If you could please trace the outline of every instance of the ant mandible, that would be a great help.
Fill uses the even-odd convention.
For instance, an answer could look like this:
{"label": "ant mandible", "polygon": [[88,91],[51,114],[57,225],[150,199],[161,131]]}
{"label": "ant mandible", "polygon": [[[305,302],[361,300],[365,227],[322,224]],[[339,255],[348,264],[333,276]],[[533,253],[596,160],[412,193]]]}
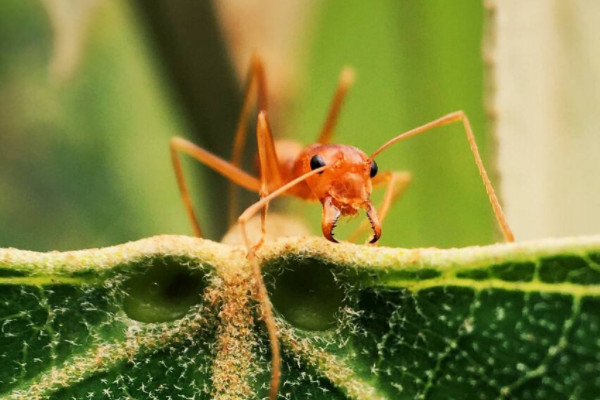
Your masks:
{"label": "ant mandible", "polygon": [[[316,143],[304,147],[294,142],[273,140],[267,114],[267,95],[263,63],[259,56],[254,56],[251,63],[242,109],[235,136],[233,153],[231,161],[227,161],[180,137],[172,138],[170,144],[171,155],[181,196],[196,236],[202,237],[202,232],[194,211],[184,177],[179,152],[186,153],[245,189],[258,193],[261,199],[246,209],[237,219],[241,227],[242,236],[252,263],[252,273],[257,286],[258,297],[269,336],[272,358],[272,370],[269,395],[272,400],[277,396],[280,372],[280,353],[276,325],[258,262],[254,259],[255,251],[263,244],[266,233],[266,215],[270,201],[281,195],[293,196],[309,201],[319,201],[323,206],[321,228],[326,239],[337,243],[333,231],[340,216],[356,215],[361,208],[365,211],[373,232],[370,243],[376,243],[381,235],[381,224],[391,203],[401,189],[407,185],[410,178],[406,173],[393,171],[379,173],[375,158],[395,143],[437,127],[456,122],[462,122],[466,133],[467,139],[497,221],[507,242],[513,242],[514,238],[482,162],[468,118],[462,111],[454,112],[390,139],[369,156],[356,147],[330,143],[343,101],[353,80],[353,71],[348,68],[343,70],[325,122]],[[239,167],[246,138],[246,130],[251,108],[252,92],[256,89],[257,95],[258,120],[257,125],[257,139],[259,170],[259,179],[245,172]],[[252,246],[246,231],[246,223],[261,210],[261,239]],[[383,203],[377,211],[370,201],[371,188],[387,185]]]}

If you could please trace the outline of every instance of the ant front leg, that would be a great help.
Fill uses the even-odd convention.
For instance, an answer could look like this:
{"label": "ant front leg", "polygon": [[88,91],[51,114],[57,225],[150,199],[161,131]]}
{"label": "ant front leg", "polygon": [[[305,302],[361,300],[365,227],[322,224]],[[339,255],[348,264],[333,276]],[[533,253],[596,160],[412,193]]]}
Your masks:
{"label": "ant front leg", "polygon": [[283,194],[292,187],[301,182],[314,175],[322,172],[330,166],[324,166],[310,171],[291,181],[281,186],[249,207],[239,216],[238,221],[240,225],[243,239],[247,250],[247,256],[250,261],[252,270],[252,274],[257,286],[258,296],[261,306],[263,319],[267,328],[271,347],[272,361],[272,371],[269,394],[269,399],[274,400],[277,396],[281,371],[281,359],[277,328],[274,317],[271,303],[263,280],[259,263],[256,257],[256,246],[253,247],[249,239],[246,228],[246,224],[258,211],[262,210],[270,201]]}
{"label": "ant front leg", "polygon": [[[382,202],[377,209],[377,213],[379,217],[380,224],[382,225],[392,204],[403,194],[410,183],[411,179],[410,173],[402,171],[386,171],[373,178],[372,183],[374,187],[387,186]],[[356,241],[360,235],[369,229],[369,224],[368,220],[364,220],[361,224],[349,237],[348,240],[352,242]]]}
{"label": "ant front leg", "polygon": [[386,191],[382,203],[378,208],[378,213],[381,225],[382,224],[392,204],[402,195],[409,185],[412,178],[410,173],[402,171],[388,171],[376,176],[373,180],[373,184],[375,187],[387,185]]}
{"label": "ant front leg", "polygon": [[[257,127],[257,139],[260,174],[260,186],[259,195],[261,199],[265,198],[269,193],[269,189],[279,187],[283,183],[278,159],[271,130],[268,122],[268,118],[265,111],[261,111],[258,116]],[[268,210],[269,202],[266,202],[261,211],[261,237],[257,244],[253,246],[253,251],[257,250],[263,243],[266,235],[266,215]]]}
{"label": "ant front leg", "polygon": [[[264,242],[266,234],[266,216],[270,200],[269,191],[271,187],[280,187],[282,183],[281,173],[272,135],[265,110],[259,112],[257,126],[257,139],[260,174],[259,202],[255,204],[250,212],[246,211],[238,218],[241,228],[243,239],[247,249],[247,258],[250,260],[253,278],[256,285],[257,294],[261,307],[263,320],[267,328],[272,356],[272,372],[270,386],[269,397],[274,400],[277,396],[279,386],[281,370],[281,362],[280,349],[277,328],[273,313],[273,309],[263,280],[259,263],[256,257],[256,252]],[[253,214],[261,209],[261,237],[255,245],[251,245],[246,228],[246,223]]]}

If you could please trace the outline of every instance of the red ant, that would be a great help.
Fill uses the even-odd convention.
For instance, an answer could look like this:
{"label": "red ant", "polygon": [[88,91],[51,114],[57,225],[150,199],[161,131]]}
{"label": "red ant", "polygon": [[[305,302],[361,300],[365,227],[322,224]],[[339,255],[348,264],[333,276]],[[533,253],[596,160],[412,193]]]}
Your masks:
{"label": "red ant", "polygon": [[[393,171],[379,172],[374,158],[395,143],[437,127],[460,121],[464,127],[469,145],[497,220],[506,240],[511,243],[514,239],[482,162],[468,118],[462,111],[454,112],[397,136],[385,143],[369,156],[358,148],[346,145],[329,144],[344,99],[353,79],[352,69],[343,70],[325,122],[316,143],[304,147],[292,141],[274,141],[268,121],[266,88],[263,64],[260,58],[255,56],[251,63],[244,101],[235,137],[232,160],[228,162],[182,138],[172,137],[170,145],[172,159],[181,195],[196,236],[201,237],[202,231],[195,215],[183,174],[178,152],[184,152],[216,171],[243,188],[259,193],[261,199],[246,209],[238,218],[244,242],[248,251],[248,257],[253,260],[253,276],[257,284],[258,296],[269,335],[272,357],[272,371],[270,393],[271,400],[277,396],[280,372],[280,352],[276,326],[258,263],[254,258],[255,252],[263,243],[266,232],[265,221],[269,202],[281,195],[295,196],[308,201],[320,201],[323,207],[321,228],[326,239],[337,243],[333,231],[340,216],[356,215],[360,209],[365,210],[373,232],[370,243],[376,243],[381,235],[381,224],[392,201],[410,179],[406,173]],[[239,166],[246,137],[246,129],[251,107],[251,95],[256,85],[258,112],[257,134],[258,156],[260,176],[257,178],[243,171]],[[261,238],[253,247],[250,242],[246,230],[246,223],[261,210]],[[372,187],[388,185],[383,203],[378,214],[370,199]]]}

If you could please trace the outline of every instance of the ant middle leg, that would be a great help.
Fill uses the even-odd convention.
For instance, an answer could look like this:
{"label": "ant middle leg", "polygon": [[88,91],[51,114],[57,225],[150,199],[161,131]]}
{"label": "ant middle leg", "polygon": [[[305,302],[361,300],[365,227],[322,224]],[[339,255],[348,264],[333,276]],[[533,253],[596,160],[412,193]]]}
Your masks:
{"label": "ant middle leg", "polygon": [[[238,218],[238,222],[240,226],[243,240],[247,250],[247,256],[250,262],[253,279],[256,283],[258,299],[260,303],[262,312],[262,318],[267,328],[271,350],[271,357],[272,367],[269,394],[269,398],[272,400],[276,399],[280,382],[281,368],[281,358],[280,347],[277,329],[272,306],[262,277],[261,268],[256,255],[256,251],[262,243],[262,239],[256,246],[251,244],[246,228],[246,223],[259,211],[266,213],[265,209],[269,202],[283,194],[292,187],[297,184],[304,181],[309,177],[324,171],[329,166],[325,166],[308,172],[297,178],[282,185],[270,193],[265,195],[261,195],[261,199],[246,209]],[[259,116],[259,125],[262,124],[261,119],[266,123],[266,117],[262,112]],[[264,232],[264,221],[262,228]]]}
{"label": "ant middle leg", "polygon": [[260,191],[259,181],[255,178],[250,176],[240,169],[240,165],[247,134],[247,125],[252,103],[252,94],[256,87],[257,104],[259,109],[267,109],[267,102],[266,83],[263,63],[260,57],[255,54],[252,59],[248,74],[242,109],[239,118],[234,140],[233,150],[230,162],[225,161],[190,142],[181,138],[171,138],[171,156],[183,202],[194,231],[195,236],[202,237],[202,231],[194,211],[187,186],[185,182],[183,170],[178,153],[180,151],[185,152],[230,179],[231,183],[229,191],[229,203],[228,208],[230,221],[235,220],[236,197],[236,184],[254,191]]}
{"label": "ant middle leg", "polygon": [[186,183],[183,169],[179,155],[179,152],[186,153],[232,181],[232,182],[249,190],[257,192],[260,190],[260,181],[237,167],[215,155],[187,140],[179,137],[173,137],[170,142],[170,149],[172,161],[176,176],[179,190],[187,213],[192,225],[195,236],[202,237],[202,231],[194,210],[188,188]]}
{"label": "ant middle leg", "polygon": [[[242,219],[246,212],[239,218],[243,238],[247,248],[253,278],[256,284],[257,296],[262,312],[262,317],[267,327],[272,357],[272,373],[269,394],[269,399],[274,400],[277,396],[281,371],[281,358],[277,330],[270,301],[262,277],[260,266],[254,255],[254,249],[250,247],[245,227],[245,222],[260,209],[264,209],[270,199],[265,190],[265,186],[268,181],[262,174],[260,180],[248,174],[229,162],[222,159],[217,156],[182,138],[173,137],[170,144],[172,159],[177,178],[178,185],[189,217],[192,223],[196,236],[201,237],[202,233],[199,222],[196,218],[184,177],[183,170],[179,156],[179,152],[183,152],[193,157],[226,177],[235,183],[249,190],[261,193],[261,198],[259,206],[252,209],[247,218]],[[264,145],[259,145],[259,149],[269,147]],[[265,231],[264,222],[261,230]]]}

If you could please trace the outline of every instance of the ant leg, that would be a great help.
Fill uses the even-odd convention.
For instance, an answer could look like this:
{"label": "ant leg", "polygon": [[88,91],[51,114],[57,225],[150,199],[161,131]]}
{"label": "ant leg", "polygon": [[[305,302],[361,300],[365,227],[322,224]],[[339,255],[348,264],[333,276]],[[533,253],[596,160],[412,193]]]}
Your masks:
{"label": "ant leg", "polygon": [[271,303],[262,277],[260,266],[254,255],[256,250],[263,244],[266,234],[266,216],[269,204],[268,196],[270,188],[282,186],[282,180],[278,160],[270,127],[265,110],[261,110],[258,115],[257,128],[257,143],[260,168],[260,183],[259,196],[263,204],[261,208],[261,236],[257,244],[251,248],[248,240],[244,222],[240,222],[242,226],[242,232],[251,264],[253,277],[257,287],[257,293],[262,312],[262,318],[266,325],[271,346],[272,362],[272,371],[269,396],[272,400],[277,397],[281,371],[281,360],[278,336]]}
{"label": "ant leg", "polygon": [[342,71],[340,75],[337,88],[330,106],[328,114],[317,140],[316,143],[324,144],[329,143],[331,139],[345,98],[348,90],[354,82],[354,70],[350,67],[345,67]]}
{"label": "ant leg", "polygon": [[391,206],[404,192],[410,183],[411,179],[410,173],[399,171],[394,171],[392,172],[384,173],[380,175],[380,179],[375,178],[373,184],[374,186],[378,186],[387,184],[387,188],[384,197],[383,201],[377,212],[381,223],[383,222]]}
{"label": "ant leg", "polygon": [[[257,137],[258,153],[260,168],[260,189],[259,194],[261,199],[268,195],[270,189],[278,187],[283,184],[280,168],[268,119],[265,111],[260,111],[257,124]],[[261,236],[259,242],[254,246],[258,248],[264,241],[266,234],[266,215],[268,210],[269,202],[266,202],[261,211]]]}
{"label": "ant leg", "polygon": [[239,166],[246,139],[248,119],[251,109],[252,93],[256,85],[257,93],[257,106],[260,111],[267,110],[267,101],[266,82],[263,63],[260,56],[254,54],[249,68],[246,87],[244,97],[243,106],[238,121],[234,142],[233,153],[232,152],[231,163],[234,165]]}
{"label": "ant leg", "polygon": [[[410,173],[399,171],[387,171],[376,176],[372,181],[374,187],[385,185],[387,186],[383,201],[377,208],[377,212],[381,224],[383,224],[385,218],[391,206],[404,192],[412,179]],[[348,241],[353,242],[357,240],[358,236],[369,229],[369,224],[368,220],[364,220],[358,228],[349,236]]]}
{"label": "ant leg", "polygon": [[330,164],[322,167],[312,170],[282,185],[272,192],[247,208],[238,218],[238,222],[241,226],[242,236],[246,247],[250,254],[252,254],[258,249],[251,245],[246,230],[246,223],[259,211],[268,203],[277,197],[283,194],[292,187],[304,181],[308,178],[321,172],[331,167]]}
{"label": "ant leg", "polygon": [[[252,58],[248,73],[242,109],[240,113],[234,139],[233,150],[231,158],[231,164],[237,167],[241,164],[243,152],[247,137],[247,130],[248,120],[252,107],[252,93],[256,88],[256,95],[257,107],[259,111],[267,109],[267,97],[266,82],[263,63],[261,58],[255,53]],[[237,186],[231,183],[229,187],[228,206],[229,221],[232,225],[236,219],[237,199]]]}
{"label": "ant leg", "polygon": [[282,173],[277,155],[273,138],[266,111],[262,111],[258,113],[257,130],[257,142],[261,181],[265,184],[265,189],[277,188],[283,184]]}
{"label": "ant leg", "polygon": [[182,199],[193,228],[195,236],[202,237],[202,231],[199,223],[196,217],[185,180],[183,170],[178,152],[183,152],[191,156],[232,181],[234,183],[252,191],[259,191],[260,187],[259,180],[243,171],[230,163],[207,151],[187,140],[179,137],[172,137],[170,143],[170,149],[172,161],[176,176],[178,185]]}
{"label": "ant leg", "polygon": [[492,208],[499,225],[507,242],[514,242],[514,236],[504,215],[497,197],[485,169],[477,147],[470,123],[466,115],[463,111],[458,111],[446,115],[440,118],[416,128],[401,134],[393,138],[384,144],[372,154],[370,158],[373,159],[379,154],[397,142],[441,126],[456,122],[462,122],[465,130],[470,148],[490,202]]}
{"label": "ant leg", "polygon": [[[246,222],[260,210],[263,210],[268,203],[275,198],[283,194],[293,186],[305,180],[309,177],[319,173],[330,167],[328,165],[308,172],[293,180],[281,186],[249,207],[237,218],[240,225],[243,239],[247,250],[247,256],[251,264],[253,278],[257,284],[258,298],[261,306],[262,314],[262,318],[267,328],[271,348],[272,362],[272,370],[269,393],[269,399],[275,400],[277,396],[280,381],[281,369],[281,359],[280,348],[276,323],[274,318],[272,306],[263,280],[260,267],[255,252],[260,244],[254,246],[250,243],[246,229]],[[266,121],[265,116],[262,112],[259,116],[259,125],[262,118],[264,124]]]}

